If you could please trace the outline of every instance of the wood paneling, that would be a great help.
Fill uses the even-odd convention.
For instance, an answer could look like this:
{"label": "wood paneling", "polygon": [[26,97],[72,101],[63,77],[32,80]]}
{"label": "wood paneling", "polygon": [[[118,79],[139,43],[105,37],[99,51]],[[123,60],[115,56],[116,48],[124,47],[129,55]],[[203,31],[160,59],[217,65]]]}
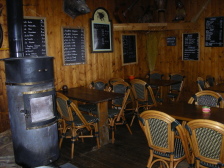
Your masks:
{"label": "wood paneling", "polygon": [[[150,25],[157,25],[155,24],[128,24],[125,30],[125,24],[118,25],[113,15],[115,7],[122,2],[118,0],[113,1],[109,0],[85,0],[92,12],[79,16],[74,19],[67,15],[63,10],[63,0],[23,0],[24,8],[24,16],[46,17],[47,26],[48,48],[48,55],[54,57],[55,85],[57,90],[61,88],[65,83],[69,87],[84,86],[88,86],[91,81],[98,78],[103,78],[107,80],[113,77],[119,77],[126,78],[131,74],[141,77],[145,76],[149,70],[146,57],[147,48],[146,44],[147,38],[147,33],[152,33],[159,30],[162,34],[158,47],[158,55],[155,70],[164,73],[167,77],[169,73],[183,73],[186,77],[186,82],[183,91],[183,96],[180,100],[188,100],[190,96],[197,91],[196,78],[199,76],[205,78],[206,75],[213,75],[218,81],[224,81],[224,56],[223,47],[204,47],[204,17],[224,16],[224,0],[213,0],[206,6],[196,22],[196,27],[191,27],[192,23],[190,23],[191,19],[195,16],[201,8],[202,4],[204,4],[204,0],[182,0],[187,14],[185,22],[172,23],[175,16],[175,0],[168,1],[166,13],[166,19],[168,23],[160,23],[168,26],[158,27],[154,29]],[[116,31],[113,31],[113,52],[105,53],[91,53],[90,20],[94,11],[97,7],[103,7],[107,9]],[[62,55],[62,45],[61,26],[74,27],[84,27],[86,34],[86,50],[87,64],[81,65],[63,66]],[[138,64],[122,66],[121,55],[121,34],[137,33]],[[200,32],[200,61],[182,61],[182,33],[192,33],[195,32]],[[0,0],[4,6],[0,18],[4,33],[2,49],[0,51],[0,59],[9,57],[7,27],[6,5],[4,0]],[[5,81],[4,62],[0,61],[0,114],[7,111],[7,99]],[[139,0],[131,13],[128,17],[132,17],[135,21],[144,14],[142,9],[149,5],[153,0],[149,1]],[[175,36],[177,41],[176,46],[166,46],[166,38],[170,36]],[[142,31],[132,31],[137,27]],[[124,0],[127,4],[131,4],[128,0]],[[0,128],[1,133],[5,128]]]}

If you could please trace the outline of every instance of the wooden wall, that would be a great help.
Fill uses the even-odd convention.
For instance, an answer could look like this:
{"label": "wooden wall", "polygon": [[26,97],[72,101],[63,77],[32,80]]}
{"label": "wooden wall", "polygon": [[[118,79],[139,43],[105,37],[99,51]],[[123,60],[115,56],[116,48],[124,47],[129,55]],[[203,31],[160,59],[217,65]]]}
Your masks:
{"label": "wooden wall", "polygon": [[[146,59],[147,51],[146,41],[148,33],[154,33],[154,31],[113,31],[113,37],[114,52],[109,53],[91,53],[90,32],[90,19],[95,9],[99,7],[103,7],[107,9],[113,22],[116,23],[113,13],[116,6],[120,6],[122,2],[127,2],[126,6],[130,5],[129,0],[121,1],[117,0],[113,1],[109,0],[85,0],[90,8],[91,12],[73,19],[63,11],[63,0],[23,0],[24,7],[24,16],[28,16],[45,17],[47,22],[48,55],[54,57],[55,85],[58,91],[65,83],[68,87],[87,86],[93,79],[101,78],[108,79],[112,77],[118,77],[127,78],[131,73],[142,78],[149,70]],[[177,22],[177,30],[167,30],[161,31],[161,39],[158,46],[158,55],[156,63],[155,70],[163,73],[167,76],[171,73],[177,72],[186,75],[186,80],[182,100],[188,100],[191,95],[197,91],[196,80],[198,76],[204,77],[207,75],[212,75],[218,80],[224,80],[223,65],[224,58],[223,51],[223,47],[204,47],[204,17],[224,16],[224,0],[212,0],[203,10],[196,23],[198,28],[186,31],[178,28],[183,22]],[[87,64],[81,65],[63,66],[62,55],[62,43],[61,26],[74,27],[84,27],[86,35],[86,48]],[[121,34],[137,33],[138,64],[122,66],[121,59]],[[200,61],[182,61],[182,33],[188,33],[190,32],[196,32],[200,33]],[[0,132],[10,127],[7,116],[7,99],[5,83],[4,62],[0,60],[0,124]],[[0,13],[0,22],[3,28],[4,34],[2,47],[0,51],[0,59],[9,58],[7,27],[6,5],[4,0],[0,0],[3,5],[2,13]],[[190,22],[193,17],[199,12],[205,0],[182,0],[185,6],[187,16],[184,22]],[[136,22],[144,13],[143,8],[152,4],[153,0],[149,1],[139,0],[133,9],[129,16],[133,20],[130,22]],[[175,16],[175,0],[168,0],[168,6],[166,12],[166,22],[172,22]],[[177,36],[177,46],[171,47],[166,45],[166,36]]]}

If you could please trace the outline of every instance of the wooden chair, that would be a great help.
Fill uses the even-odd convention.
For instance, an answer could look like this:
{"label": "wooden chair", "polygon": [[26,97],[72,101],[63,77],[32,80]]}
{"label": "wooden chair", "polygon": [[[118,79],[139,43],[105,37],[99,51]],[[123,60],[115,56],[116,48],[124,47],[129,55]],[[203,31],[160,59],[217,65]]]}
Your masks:
{"label": "wooden chair", "polygon": [[[146,78],[155,79],[162,79],[164,76],[165,75],[158,72],[153,72],[148,74],[147,73]],[[150,85],[153,91],[155,96],[158,97],[160,97],[160,87],[159,86],[151,85]]]}
{"label": "wooden chair", "polygon": [[[132,103],[129,101],[131,101],[130,97],[131,89],[128,83],[124,82],[116,82],[112,84],[113,86],[113,92],[120,93],[124,93],[124,97],[120,99],[116,99],[112,101],[113,108],[109,108],[108,111],[108,119],[109,127],[111,128],[112,132],[112,143],[116,142],[115,141],[115,129],[117,125],[126,125],[126,126],[131,135],[132,133],[132,132],[129,125],[126,120],[124,112],[126,108],[127,104]],[[97,111],[96,110],[91,112],[95,116],[97,116]]]}
{"label": "wooden chair", "polygon": [[163,77],[165,75],[157,72],[153,72],[148,74],[147,73],[146,78],[158,79],[162,79]]}
{"label": "wooden chair", "polygon": [[130,81],[131,83],[132,88],[135,100],[136,107],[135,112],[132,118],[131,124],[129,125],[132,125],[135,118],[135,117],[139,115],[139,108],[144,108],[142,109],[147,110],[154,106],[157,106],[157,102],[155,98],[154,94],[150,85],[148,85],[145,81],[138,79],[134,79]]}
{"label": "wooden chair", "polygon": [[197,105],[207,106],[212,107],[217,107],[224,108],[223,100],[222,96],[218,93],[213,91],[207,90],[202,91],[198,92],[189,99],[188,103],[190,104],[195,103]]}
{"label": "wooden chair", "polygon": [[194,156],[192,160],[193,161],[194,161],[196,165],[195,167],[198,168],[220,168],[224,166],[224,125],[218,122],[206,119],[196,119],[198,120],[193,120],[188,122],[186,126],[185,126],[188,131],[189,142],[190,142],[193,154],[192,156]]}
{"label": "wooden chair", "polygon": [[61,117],[63,124],[62,136],[61,136],[59,144],[60,149],[64,138],[70,138],[72,143],[71,148],[71,158],[75,157],[74,156],[74,142],[79,138],[96,138],[97,145],[98,149],[100,147],[98,135],[98,121],[99,119],[95,117],[87,115],[81,113],[74,103],[68,98],[64,95],[60,93],[57,93],[56,104],[57,102],[57,109]]}
{"label": "wooden chair", "polygon": [[108,91],[109,87],[108,82],[106,80],[102,79],[99,79],[92,81],[89,87],[92,89],[94,89]]}
{"label": "wooden chair", "polygon": [[206,84],[207,82],[208,86],[212,86],[217,85],[217,84],[214,77],[210,75],[207,75],[206,78]]}
{"label": "wooden chair", "polygon": [[184,76],[180,74],[171,74],[169,75],[170,79],[170,80],[174,80],[181,81],[181,83],[175,84],[170,86],[169,92],[167,96],[169,97],[171,101],[177,101],[175,102],[179,101],[179,99],[181,95],[184,84],[184,82],[185,76]]}
{"label": "wooden chair", "polygon": [[[134,111],[136,107],[135,102],[134,96],[130,85],[126,82],[122,81],[120,81],[112,83],[111,88],[112,86],[111,90],[112,89],[111,91],[116,93],[120,93],[125,94],[125,93],[128,87],[129,89],[130,87],[130,93],[126,102],[126,108],[124,109],[125,111],[132,110]],[[112,107],[115,108],[121,108],[122,106],[123,98],[118,99],[112,100]]]}
{"label": "wooden chair", "polygon": [[122,78],[111,78],[110,80],[109,78],[109,83],[110,87],[111,87],[113,83],[118,82],[122,82],[126,81]]}
{"label": "wooden chair", "polygon": [[164,166],[168,168],[176,168],[177,165],[186,158],[189,164],[190,162],[190,158],[189,151],[187,143],[187,139],[183,128],[181,124],[176,120],[172,117],[165,113],[159,111],[153,110],[148,110],[140,114],[139,123],[142,129],[145,134],[148,143],[150,154],[147,165],[148,168],[151,168],[156,162],[160,162],[160,166]]}
{"label": "wooden chair", "polygon": [[197,79],[197,83],[199,91],[205,90],[204,89],[209,87],[209,86],[206,82],[202,77],[198,77]]}

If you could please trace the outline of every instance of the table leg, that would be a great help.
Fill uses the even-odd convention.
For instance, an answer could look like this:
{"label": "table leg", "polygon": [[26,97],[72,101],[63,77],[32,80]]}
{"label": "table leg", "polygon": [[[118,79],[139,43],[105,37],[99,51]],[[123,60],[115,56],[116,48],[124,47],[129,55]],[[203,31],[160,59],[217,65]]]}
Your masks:
{"label": "table leg", "polygon": [[99,124],[99,134],[100,144],[101,146],[105,145],[109,143],[109,137],[108,120],[108,103],[106,100],[105,102],[101,102],[97,104],[98,108],[98,112]]}

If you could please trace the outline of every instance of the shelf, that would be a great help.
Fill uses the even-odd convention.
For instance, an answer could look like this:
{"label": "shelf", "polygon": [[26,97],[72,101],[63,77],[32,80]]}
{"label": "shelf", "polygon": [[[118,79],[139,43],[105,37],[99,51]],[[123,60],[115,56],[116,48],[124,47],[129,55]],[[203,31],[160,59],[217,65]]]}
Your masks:
{"label": "shelf", "polygon": [[183,23],[127,23],[117,24],[113,24],[113,31],[157,31],[174,30],[185,30],[196,29],[196,24],[194,23],[189,22],[187,23],[181,22]]}

